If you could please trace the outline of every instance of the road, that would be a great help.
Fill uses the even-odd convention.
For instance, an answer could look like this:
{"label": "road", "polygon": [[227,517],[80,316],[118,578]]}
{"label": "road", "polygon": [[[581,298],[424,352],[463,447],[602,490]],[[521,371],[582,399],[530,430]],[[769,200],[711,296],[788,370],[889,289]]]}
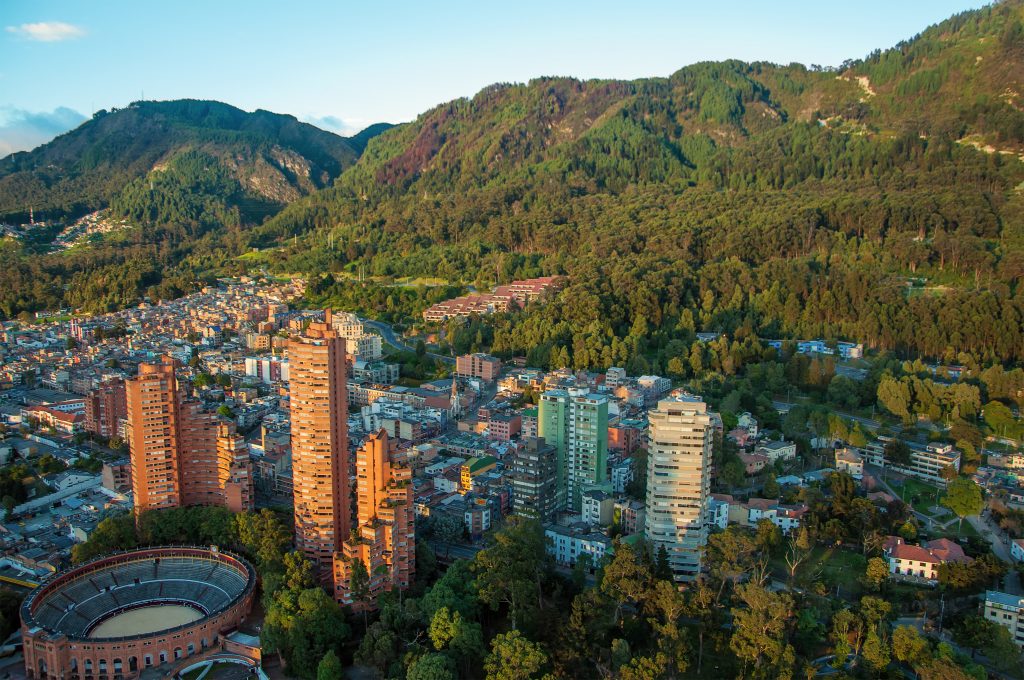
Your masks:
{"label": "road", "polygon": [[[835,414],[849,420],[851,420],[876,430],[881,427],[881,423],[876,420],[865,418],[842,412],[834,411]],[[777,410],[789,409],[791,406],[805,405],[798,402],[789,402],[781,400],[772,400],[773,407]]]}
{"label": "road", "polygon": [[1005,532],[994,524],[989,517],[974,515],[965,518],[979,534],[989,540],[994,554],[1000,559],[1007,563],[1010,567],[1003,581],[1003,591],[1010,594],[1019,596],[1024,594],[1019,572],[1013,568],[1015,561],[1010,552],[1009,539]]}
{"label": "road", "polygon": [[[378,331],[381,335],[386,343],[394,347],[400,351],[415,352],[415,347],[405,344],[395,333],[391,325],[380,321],[361,318],[360,320],[366,325]],[[427,352],[429,356],[435,359],[451,364],[455,364],[455,359],[450,356]]]}

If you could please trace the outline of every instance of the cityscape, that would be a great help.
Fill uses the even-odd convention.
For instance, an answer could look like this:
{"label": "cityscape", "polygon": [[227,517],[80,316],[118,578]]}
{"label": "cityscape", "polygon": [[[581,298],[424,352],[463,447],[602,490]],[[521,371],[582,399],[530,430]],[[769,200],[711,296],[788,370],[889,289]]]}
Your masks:
{"label": "cityscape", "polygon": [[[395,8],[393,56],[373,51],[366,68],[434,67],[441,77],[358,95],[345,111],[388,104],[392,116],[297,115],[325,102],[334,54],[281,19],[303,17],[311,37],[338,23],[337,7],[252,11],[250,31],[269,31],[324,87],[288,87],[296,115],[268,111],[285,84],[270,55],[232,37],[238,26],[214,12],[189,38],[225,29],[224,44],[185,56],[198,94],[218,86],[247,107],[180,95],[177,73],[147,74],[159,97],[91,110],[90,117],[62,105],[51,116],[0,106],[0,680],[1024,680],[1024,1],[877,8],[872,34],[821,6],[798,32],[791,8],[690,7],[650,0],[665,23],[692,20],[693,41],[632,31],[639,8],[620,17],[566,15],[565,43],[525,57],[522,46],[550,39],[540,19],[522,22],[522,45],[495,35],[489,51],[469,39],[501,19]],[[182,19],[59,6],[68,21],[42,20],[25,2],[1,10],[0,43],[71,104],[78,88],[54,81],[49,58],[107,63],[112,46],[96,44],[145,19],[157,55]],[[586,77],[581,55],[606,65],[590,34],[620,33],[623,65],[687,59],[668,76]],[[576,64],[577,77],[534,76],[481,87],[478,70]],[[448,46],[475,46],[479,62],[445,68],[446,51],[422,38],[445,18]],[[885,18],[911,37],[829,66],[810,61],[883,39]],[[740,55],[767,49],[764,60],[709,60],[708,33]],[[237,64],[266,72],[264,100],[243,95],[257,89]],[[99,97],[120,91],[129,78],[88,79]],[[747,45],[757,20],[778,34]],[[351,8],[370,27],[380,10]],[[785,59],[792,40],[809,65]]]}

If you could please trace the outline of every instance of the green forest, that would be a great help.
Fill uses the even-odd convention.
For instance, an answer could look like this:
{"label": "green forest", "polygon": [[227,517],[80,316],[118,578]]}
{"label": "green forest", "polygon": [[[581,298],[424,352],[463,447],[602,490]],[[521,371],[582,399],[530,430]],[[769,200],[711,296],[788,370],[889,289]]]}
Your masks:
{"label": "green forest", "polygon": [[[566,274],[570,284],[549,304],[486,320],[486,348],[502,356],[527,355],[546,366],[552,356],[583,369],[631,362],[664,372],[673,359],[689,358],[695,331],[719,331],[740,344],[748,337],[849,339],[896,355],[963,364],[1016,364],[1024,357],[1024,162],[1024,113],[1017,98],[1024,5],[1014,0],[958,15],[895,47],[833,69],[732,61],[689,65],[667,78],[619,82],[554,78],[488,87],[472,98],[456,100],[354,146],[363,154],[330,185],[282,206],[250,196],[236,174],[217,166],[215,151],[194,149],[175,158],[168,169],[127,180],[107,200],[110,211],[142,225],[108,242],[59,254],[46,253],[46,243],[6,242],[0,248],[0,312],[7,317],[62,305],[104,312],[140,298],[180,295],[216,275],[256,268],[308,275],[321,303],[359,298],[390,320],[414,323],[424,304],[379,283],[391,277],[440,277],[450,285],[429,294],[453,296],[463,285],[487,286],[530,275]],[[353,284],[356,271],[373,278],[371,283]]]}

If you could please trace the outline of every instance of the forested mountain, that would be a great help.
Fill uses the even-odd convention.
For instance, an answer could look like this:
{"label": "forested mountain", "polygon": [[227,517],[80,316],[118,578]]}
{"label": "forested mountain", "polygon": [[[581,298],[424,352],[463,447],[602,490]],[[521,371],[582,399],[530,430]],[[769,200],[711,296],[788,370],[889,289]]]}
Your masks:
{"label": "forested mountain", "polygon": [[[359,267],[364,274],[430,276],[485,285],[515,277],[567,273],[571,283],[551,305],[497,317],[480,329],[483,343],[499,354],[527,354],[537,363],[569,361],[580,368],[630,363],[630,369],[683,372],[693,360],[734,366],[759,337],[846,337],[877,348],[955,361],[1018,362],[1024,359],[1024,162],[1024,104],[1024,1],[1013,0],[951,18],[904,43],[835,69],[732,61],[694,64],[667,77],[624,82],[546,78],[519,85],[492,85],[471,98],[443,104],[370,140],[358,162],[327,188],[296,201],[265,223],[218,241],[213,267],[238,270],[250,262],[312,274],[318,301],[354,299],[350,279],[319,275]],[[27,279],[0,286],[0,290],[29,291],[0,308],[7,315],[59,298],[79,305],[75,290],[31,290],[41,284]],[[723,331],[727,340],[690,357],[692,336],[696,330]],[[116,286],[125,301],[152,286],[145,271]],[[180,288],[212,264],[185,259],[177,264]],[[355,297],[395,305],[387,291],[364,290]],[[251,247],[266,248],[257,258],[231,259]],[[143,193],[149,184],[137,184],[124,194]]]}
{"label": "forested mountain", "polygon": [[125,109],[99,112],[81,126],[32,151],[13,154],[0,161],[0,222],[27,223],[31,207],[36,221],[65,223],[92,211],[108,208],[113,218],[124,218],[138,228],[84,248],[51,254],[38,237],[21,244],[0,241],[0,259],[6,264],[1,275],[0,314],[11,316],[20,311],[63,304],[99,311],[130,303],[146,290],[161,296],[180,294],[194,287],[198,274],[215,272],[246,242],[242,230],[262,222],[292,201],[323,188],[354,163],[369,140],[390,126],[377,124],[349,140],[289,117],[260,110],[251,114],[217,101],[184,100],[159,102],[135,102]]}
{"label": "forested mountain", "polygon": [[[268,257],[290,271],[321,272],[359,265],[369,274],[438,276],[486,284],[519,276],[566,273],[572,282],[552,305],[495,320],[492,351],[528,355],[542,365],[554,355],[581,368],[634,362],[660,371],[688,350],[695,330],[725,331],[730,339],[715,353],[739,356],[744,337],[847,337],[878,348],[956,361],[1019,361],[1024,358],[1024,184],[1023,39],[1024,2],[1015,0],[956,16],[895,47],[833,70],[734,61],[691,65],[664,79],[583,82],[560,77],[489,87],[474,97],[442,105],[372,140],[360,161],[328,189],[295,203],[253,233],[255,245],[285,244]],[[322,299],[343,297],[350,282],[328,279],[313,286]],[[335,251],[326,250],[330,230]]]}

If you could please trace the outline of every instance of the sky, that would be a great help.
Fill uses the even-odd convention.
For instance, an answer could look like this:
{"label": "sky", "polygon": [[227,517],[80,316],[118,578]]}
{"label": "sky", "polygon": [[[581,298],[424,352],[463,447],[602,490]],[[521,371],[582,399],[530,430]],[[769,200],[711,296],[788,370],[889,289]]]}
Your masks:
{"label": "sky", "polygon": [[51,0],[1,0],[0,5],[0,155],[37,145],[80,123],[97,110],[122,107],[138,99],[214,98],[250,111],[260,108],[291,115],[345,135],[377,122],[405,122],[439,103],[470,96],[493,82],[524,82],[543,75],[626,79],[667,75],[693,62],[732,58],[830,66],[892,45],[953,14],[987,4],[981,0],[862,0],[854,4],[801,0],[623,0],[405,1],[174,0],[170,2]]}

